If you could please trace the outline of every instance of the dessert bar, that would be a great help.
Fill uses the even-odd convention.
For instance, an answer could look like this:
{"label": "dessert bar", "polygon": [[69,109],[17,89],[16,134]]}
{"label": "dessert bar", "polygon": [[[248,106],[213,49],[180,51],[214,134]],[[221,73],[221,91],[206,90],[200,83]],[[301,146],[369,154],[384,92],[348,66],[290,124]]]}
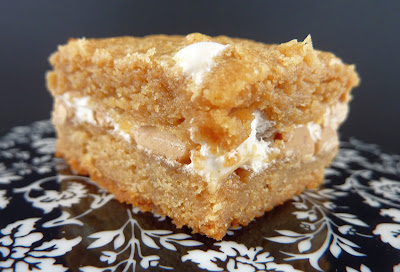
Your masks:
{"label": "dessert bar", "polygon": [[138,206],[143,210],[169,216],[178,227],[187,226],[193,230],[218,240],[223,238],[229,227],[246,224],[307,188],[315,188],[322,183],[324,171],[336,154],[338,147],[337,129],[347,116],[350,92],[359,82],[354,66],[345,64],[333,54],[314,50],[310,36],[299,42],[294,40],[281,44],[267,44],[223,36],[213,37],[195,33],[185,36],[154,35],[145,37],[124,37],[101,39],[72,39],[65,45],[60,46],[50,59],[53,70],[47,73],[47,85],[54,99],[53,121],[57,134],[57,155],[62,156],[76,172],[87,175],[114,194],[118,200]]}

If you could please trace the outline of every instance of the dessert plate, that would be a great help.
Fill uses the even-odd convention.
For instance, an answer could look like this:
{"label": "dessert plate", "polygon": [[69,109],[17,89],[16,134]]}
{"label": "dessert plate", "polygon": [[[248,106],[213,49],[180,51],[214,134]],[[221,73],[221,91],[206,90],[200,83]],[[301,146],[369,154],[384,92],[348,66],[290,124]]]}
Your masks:
{"label": "dessert plate", "polygon": [[364,143],[354,139],[341,143],[341,148],[338,155],[326,173],[324,184],[320,189],[307,191],[260,217],[247,226],[230,230],[222,241],[216,241],[197,234],[192,234],[188,228],[176,229],[169,218],[154,214],[140,212],[137,208],[117,202],[112,196],[85,177],[73,174],[61,158],[54,158],[55,135],[51,123],[46,120],[27,126],[14,128],[0,139],[0,271],[140,271],[144,270],[165,271],[322,271],[400,271],[400,156],[382,153],[377,146]]}

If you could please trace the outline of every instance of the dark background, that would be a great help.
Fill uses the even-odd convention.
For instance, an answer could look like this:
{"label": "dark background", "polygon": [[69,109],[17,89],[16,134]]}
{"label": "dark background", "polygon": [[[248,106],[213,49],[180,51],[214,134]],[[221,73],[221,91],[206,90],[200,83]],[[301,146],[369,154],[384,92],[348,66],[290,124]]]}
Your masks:
{"label": "dark background", "polygon": [[44,74],[49,68],[47,57],[56,49],[58,44],[64,43],[71,37],[104,37],[126,35],[140,36],[157,33],[174,34],[185,34],[193,32],[200,32],[210,35],[224,35],[247,38],[268,43],[281,43],[296,38],[301,40],[311,33],[315,48],[333,52],[346,62],[355,64],[362,80],[361,85],[355,90],[349,118],[340,131],[343,138],[354,137],[367,142],[379,144],[386,152],[400,153],[400,110],[398,105],[400,101],[400,1],[269,1],[101,1],[97,0],[85,1],[0,1],[0,135],[5,134],[12,126],[29,124],[33,121],[49,118],[52,101],[45,87]]}

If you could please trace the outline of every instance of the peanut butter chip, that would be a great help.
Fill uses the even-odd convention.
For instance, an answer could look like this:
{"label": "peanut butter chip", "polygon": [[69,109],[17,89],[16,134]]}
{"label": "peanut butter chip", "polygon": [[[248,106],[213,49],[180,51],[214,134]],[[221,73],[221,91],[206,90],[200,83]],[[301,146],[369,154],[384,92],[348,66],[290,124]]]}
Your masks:
{"label": "peanut butter chip", "polygon": [[311,160],[315,150],[315,144],[311,137],[310,133],[307,127],[303,126],[301,127],[296,128],[291,139],[286,143],[285,149],[285,153],[288,155],[292,155],[296,157],[302,158],[305,161]]}
{"label": "peanut butter chip", "polygon": [[176,135],[170,132],[161,130],[159,128],[152,126],[141,126],[134,130],[133,134],[135,138],[136,143],[144,148],[149,150],[158,155],[160,155],[172,160],[181,161],[188,157],[189,152],[188,148],[185,143],[180,140]]}

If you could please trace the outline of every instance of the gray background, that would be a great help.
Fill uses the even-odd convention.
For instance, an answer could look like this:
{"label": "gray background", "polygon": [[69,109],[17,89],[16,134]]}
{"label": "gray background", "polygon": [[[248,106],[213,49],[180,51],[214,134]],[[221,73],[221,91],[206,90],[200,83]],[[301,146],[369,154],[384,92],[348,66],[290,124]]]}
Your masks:
{"label": "gray background", "polygon": [[354,137],[372,143],[378,144],[387,152],[400,153],[400,110],[398,105],[400,100],[399,68],[400,60],[400,1],[265,1],[93,1],[0,1],[0,135],[5,134],[12,126],[29,124],[33,121],[49,118],[52,101],[45,88],[44,75],[49,68],[47,58],[56,48],[58,44],[64,43],[71,37],[104,37],[124,35],[133,35],[140,36],[157,33],[174,34],[186,34],[192,32],[200,32],[211,35],[224,35],[247,38],[269,43],[285,42],[295,38],[301,40],[311,33],[315,48],[333,52],[348,63],[355,63],[362,80],[361,85],[355,90],[349,118],[340,131],[343,138]]}

